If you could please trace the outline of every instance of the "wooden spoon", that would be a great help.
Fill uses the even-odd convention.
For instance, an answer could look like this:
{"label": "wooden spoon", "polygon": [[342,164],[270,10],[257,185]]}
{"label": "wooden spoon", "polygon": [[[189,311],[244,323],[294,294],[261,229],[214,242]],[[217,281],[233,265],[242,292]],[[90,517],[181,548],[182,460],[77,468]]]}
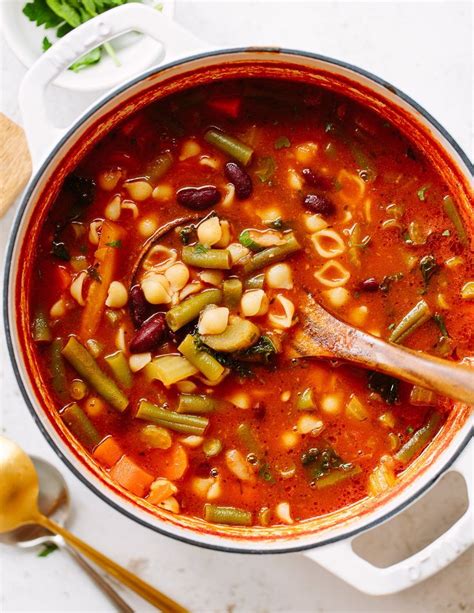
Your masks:
{"label": "wooden spoon", "polygon": [[376,370],[431,390],[442,395],[474,406],[474,372],[472,368],[384,341],[337,319],[316,302],[309,294],[299,310],[301,324],[291,340],[291,346],[288,353],[290,358],[314,357],[335,358],[346,360],[372,370]]}
{"label": "wooden spoon", "polygon": [[5,533],[26,525],[39,525],[53,533],[61,535],[67,543],[142,597],[165,613],[186,613],[187,610],[139,578],[72,534],[62,526],[40,512],[38,506],[38,494],[39,490],[38,477],[33,463],[26,453],[14,442],[0,436],[0,533]]}

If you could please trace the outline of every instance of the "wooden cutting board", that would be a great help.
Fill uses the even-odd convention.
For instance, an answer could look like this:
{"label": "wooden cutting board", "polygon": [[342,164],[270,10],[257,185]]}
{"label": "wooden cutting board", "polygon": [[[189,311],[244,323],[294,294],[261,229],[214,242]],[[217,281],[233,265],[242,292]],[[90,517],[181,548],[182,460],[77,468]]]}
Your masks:
{"label": "wooden cutting board", "polygon": [[32,169],[31,159],[23,129],[0,112],[0,217],[4,215],[26,184],[31,175]]}

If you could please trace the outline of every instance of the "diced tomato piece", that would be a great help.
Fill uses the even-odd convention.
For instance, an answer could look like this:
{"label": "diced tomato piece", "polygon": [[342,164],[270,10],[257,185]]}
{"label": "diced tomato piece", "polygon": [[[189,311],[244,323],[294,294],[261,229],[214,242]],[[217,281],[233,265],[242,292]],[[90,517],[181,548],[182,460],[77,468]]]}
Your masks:
{"label": "diced tomato piece", "polygon": [[239,115],[240,111],[242,102],[241,98],[235,97],[220,97],[216,98],[213,98],[208,101],[208,106],[212,109],[230,117],[236,119]]}

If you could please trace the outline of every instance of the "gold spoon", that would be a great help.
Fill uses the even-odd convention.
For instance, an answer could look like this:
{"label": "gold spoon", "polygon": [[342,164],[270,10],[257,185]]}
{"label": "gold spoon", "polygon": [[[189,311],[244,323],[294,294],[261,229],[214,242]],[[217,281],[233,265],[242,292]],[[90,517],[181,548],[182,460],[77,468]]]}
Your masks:
{"label": "gold spoon", "polygon": [[[27,525],[0,535],[0,542],[13,546],[17,546],[21,548],[36,548],[42,545],[49,546],[53,545],[67,552],[91,578],[115,606],[120,613],[134,613],[132,609],[124,600],[102,574],[97,571],[84,557],[66,543],[60,535],[54,534],[38,525]],[[66,481],[60,471],[50,463],[38,457],[31,456],[39,481],[39,488],[38,505],[41,512],[53,519],[62,526],[66,525],[71,510],[71,501]]]}
{"label": "gold spoon", "polygon": [[291,346],[287,355],[291,358],[313,357],[336,358],[346,360],[372,370],[376,370],[431,390],[442,395],[474,406],[474,372],[472,368],[393,344],[382,340],[341,321],[332,315],[309,295],[299,309],[300,323],[291,340]]}
{"label": "gold spoon", "polygon": [[72,534],[66,529],[41,513],[38,508],[38,477],[32,461],[22,449],[12,441],[0,436],[0,533],[10,532],[21,526],[35,524],[63,537],[66,542],[150,603],[166,613],[187,613],[187,610],[133,574],[93,548]]}

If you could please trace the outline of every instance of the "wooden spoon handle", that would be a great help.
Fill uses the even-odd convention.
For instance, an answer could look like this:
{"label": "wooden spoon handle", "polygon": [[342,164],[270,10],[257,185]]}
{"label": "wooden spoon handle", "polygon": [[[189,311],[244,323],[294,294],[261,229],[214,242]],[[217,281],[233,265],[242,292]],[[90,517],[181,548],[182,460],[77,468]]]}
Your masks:
{"label": "wooden spoon handle", "polygon": [[434,391],[439,394],[474,406],[474,369],[423,353],[389,343],[356,329],[352,329],[351,334],[341,337],[337,347],[337,357],[345,359],[370,369],[377,370],[409,382]]}
{"label": "wooden spoon handle", "polygon": [[89,545],[49,518],[40,514],[37,519],[37,523],[54,533],[61,535],[66,542],[80,552],[105,571],[116,578],[143,598],[165,613],[188,613],[186,609],[142,580],[138,577],[99,552]]}

